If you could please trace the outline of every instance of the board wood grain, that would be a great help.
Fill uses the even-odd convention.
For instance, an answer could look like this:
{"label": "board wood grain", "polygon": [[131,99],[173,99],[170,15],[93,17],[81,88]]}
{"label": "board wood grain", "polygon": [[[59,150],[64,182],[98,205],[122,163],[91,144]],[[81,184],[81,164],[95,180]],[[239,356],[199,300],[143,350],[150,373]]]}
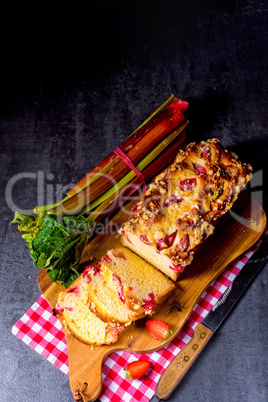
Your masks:
{"label": "board wood grain", "polygon": [[[209,237],[199,249],[194,258],[193,262],[178,279],[174,292],[167,302],[157,307],[154,318],[167,322],[173,331],[173,335],[163,342],[156,340],[149,334],[144,325],[145,319],[136,321],[123,332],[118,342],[113,345],[96,347],[92,349],[89,345],[84,344],[65,331],[68,349],[70,387],[76,400],[79,392],[83,387],[83,392],[80,392],[81,400],[89,402],[96,400],[102,389],[102,378],[101,371],[104,358],[114,351],[123,350],[137,353],[148,353],[161,349],[173,339],[181,329],[199,298],[206,288],[232,263],[247,250],[254,245],[261,236],[266,226],[266,216],[261,206],[247,192],[242,192],[234,205],[233,209],[220,219],[213,235]],[[104,230],[89,243],[84,251],[81,262],[97,263],[108,250],[115,247],[121,241],[117,231],[128,217],[133,202],[118,212]],[[58,295],[65,287],[57,285],[50,280],[45,270],[41,270],[39,276],[39,286],[41,291],[51,307],[55,307]]]}

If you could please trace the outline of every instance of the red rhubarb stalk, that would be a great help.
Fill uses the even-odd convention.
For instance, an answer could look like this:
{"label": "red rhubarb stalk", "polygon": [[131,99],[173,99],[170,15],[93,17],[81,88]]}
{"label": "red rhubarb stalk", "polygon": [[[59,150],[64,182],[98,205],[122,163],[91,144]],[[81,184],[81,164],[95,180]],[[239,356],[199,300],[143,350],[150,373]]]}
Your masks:
{"label": "red rhubarb stalk", "polygon": [[[171,146],[162,153],[161,153],[157,159],[152,162],[143,170],[143,174],[145,181],[149,180],[156,174],[164,169],[170,162],[170,161],[174,160],[179,150],[185,147],[185,129],[181,134],[178,140]],[[139,178],[137,176],[133,179],[120,190],[118,191],[93,211],[89,217],[96,222],[99,222],[108,212],[111,213],[115,211],[120,205],[120,201],[122,202],[127,195],[130,190],[139,182]],[[123,231],[121,235],[124,235]]]}
{"label": "red rhubarb stalk", "polygon": [[[164,110],[158,114],[139,129],[137,130],[122,144],[118,147],[125,153],[128,153],[141,139],[145,135],[162,121],[167,118],[173,115],[179,111],[183,112],[186,111],[189,105],[187,102],[180,99],[176,99]],[[67,194],[70,197],[74,195],[87,186],[91,182],[93,181],[94,176],[102,174],[106,172],[113,166],[121,159],[112,152],[97,165],[85,176],[72,188],[71,188]]]}
{"label": "red rhubarb stalk", "polygon": [[[120,160],[116,165],[109,170],[106,174],[98,179],[89,186],[85,188],[75,195],[58,206],[49,211],[49,213],[53,213],[59,215],[74,215],[79,213],[83,207],[90,204],[93,201],[115,184],[111,181],[111,177],[114,182],[118,182],[130,170],[124,161]],[[184,115],[179,111],[170,117],[166,118],[148,132],[127,154],[127,155],[135,166],[161,139],[162,139],[173,130],[185,121]]]}

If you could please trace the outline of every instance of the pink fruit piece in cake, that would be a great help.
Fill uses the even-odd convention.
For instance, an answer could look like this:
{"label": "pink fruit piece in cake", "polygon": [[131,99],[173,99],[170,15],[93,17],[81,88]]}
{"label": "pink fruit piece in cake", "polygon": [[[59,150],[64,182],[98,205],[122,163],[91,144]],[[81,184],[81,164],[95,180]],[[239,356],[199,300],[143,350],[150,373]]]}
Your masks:
{"label": "pink fruit piece in cake", "polygon": [[73,307],[67,307],[59,308],[55,307],[57,308],[53,309],[53,315],[56,315],[61,314],[65,311],[64,310],[72,311],[74,310]]}
{"label": "pink fruit piece in cake", "polygon": [[173,243],[177,233],[177,231],[175,231],[175,232],[160,239],[157,243],[157,250],[160,251],[167,248],[171,247]]}
{"label": "pink fruit piece in cake", "polygon": [[207,172],[205,168],[200,164],[196,163],[194,163],[195,172],[198,174],[206,174]]}
{"label": "pink fruit piece in cake", "polygon": [[117,290],[119,298],[123,303],[126,303],[126,301],[124,297],[123,288],[123,286],[121,280],[119,276],[113,273],[112,275],[113,281],[117,282],[118,286]]}
{"label": "pink fruit piece in cake", "polygon": [[91,275],[96,276],[97,274],[102,272],[100,268],[99,263],[97,267],[91,266],[86,267],[82,275],[86,282],[91,282]]}
{"label": "pink fruit piece in cake", "polygon": [[184,270],[185,268],[186,267],[179,264],[173,264],[169,266],[170,269],[174,271],[182,273]]}
{"label": "pink fruit piece in cake", "polygon": [[66,293],[73,293],[77,295],[79,295],[79,287],[77,286],[75,286],[71,288],[66,291]]}
{"label": "pink fruit piece in cake", "polygon": [[113,264],[113,262],[111,258],[107,255],[104,255],[101,260],[102,262],[105,261],[110,264]]}
{"label": "pink fruit piece in cake", "polygon": [[152,291],[149,295],[148,293],[149,298],[147,299],[143,299],[144,305],[143,303],[142,307],[148,314],[149,312],[153,313],[155,308],[157,307],[156,297],[154,293]]}
{"label": "pink fruit piece in cake", "polygon": [[149,245],[151,246],[152,244],[149,240],[148,236],[144,234],[141,234],[139,237],[139,238],[144,244]]}
{"label": "pink fruit piece in cake", "polygon": [[111,332],[115,335],[118,335],[118,339],[119,338],[119,334],[124,330],[127,328],[124,326],[119,327],[111,326],[109,325],[108,327]]}
{"label": "pink fruit piece in cake", "polygon": [[203,148],[201,152],[201,157],[202,157],[207,161],[205,162],[210,163],[210,153],[209,149],[205,148]]}
{"label": "pink fruit piece in cake", "polygon": [[163,204],[164,207],[167,207],[176,203],[179,203],[183,201],[183,198],[180,198],[175,195],[173,195],[167,199]]}
{"label": "pink fruit piece in cake", "polygon": [[191,191],[196,185],[196,178],[192,178],[188,179],[185,179],[180,182],[180,189],[183,191]]}
{"label": "pink fruit piece in cake", "polygon": [[181,253],[183,253],[187,251],[189,244],[189,237],[187,233],[186,234],[182,236],[181,240],[179,242],[176,246]]}

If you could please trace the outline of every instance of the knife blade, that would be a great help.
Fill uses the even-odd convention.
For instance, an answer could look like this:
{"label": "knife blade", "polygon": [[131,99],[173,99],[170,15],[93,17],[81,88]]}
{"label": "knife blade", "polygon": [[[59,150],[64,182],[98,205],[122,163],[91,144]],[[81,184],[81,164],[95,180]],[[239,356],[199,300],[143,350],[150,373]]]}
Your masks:
{"label": "knife blade", "polygon": [[239,273],[230,286],[224,293],[211,311],[207,315],[202,322],[197,325],[194,331],[193,337],[177,356],[172,361],[161,376],[156,388],[155,395],[160,399],[165,401],[182,379],[212,336],[215,333],[254,279],[264,266],[268,260],[268,235],[266,238]]}

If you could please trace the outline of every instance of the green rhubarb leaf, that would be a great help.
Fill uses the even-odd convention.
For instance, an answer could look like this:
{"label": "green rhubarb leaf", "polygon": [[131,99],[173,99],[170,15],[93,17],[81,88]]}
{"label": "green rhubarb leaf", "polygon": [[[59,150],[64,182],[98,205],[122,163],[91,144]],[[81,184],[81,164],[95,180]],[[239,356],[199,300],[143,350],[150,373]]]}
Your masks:
{"label": "green rhubarb leaf", "polygon": [[40,214],[33,216],[21,213],[20,213],[16,211],[14,217],[14,218],[10,224],[14,224],[17,223],[18,225],[18,230],[22,233],[22,237],[25,241],[26,242],[26,246],[30,249],[32,248],[32,242],[37,232],[41,226],[44,218],[44,215]]}
{"label": "green rhubarb leaf", "polygon": [[54,282],[64,284],[67,288],[79,275],[78,270],[81,254],[86,244],[89,233],[94,223],[82,216],[72,217],[64,217],[60,223],[56,215],[50,214],[44,218],[43,223],[32,242],[32,247],[33,251],[31,255],[33,259],[34,265],[38,268],[47,268],[47,273]]}
{"label": "green rhubarb leaf", "polygon": [[54,282],[62,284],[67,287],[79,276],[78,269],[82,252],[87,242],[88,236],[94,222],[87,219],[83,216],[66,216],[60,221],[57,216],[52,214],[32,216],[16,212],[12,223],[17,223],[19,229],[26,244],[30,251],[34,266],[37,268],[46,268],[49,276]]}

